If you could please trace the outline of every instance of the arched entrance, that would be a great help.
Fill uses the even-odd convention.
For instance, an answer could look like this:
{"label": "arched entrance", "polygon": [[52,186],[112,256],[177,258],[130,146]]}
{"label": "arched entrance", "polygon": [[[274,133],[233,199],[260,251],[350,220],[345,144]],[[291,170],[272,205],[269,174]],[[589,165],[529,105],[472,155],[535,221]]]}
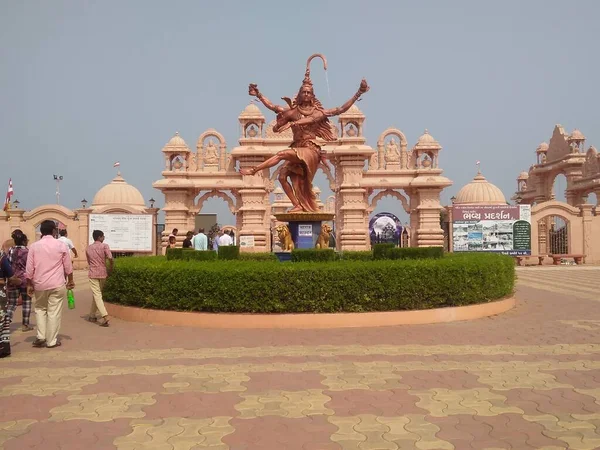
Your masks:
{"label": "arched entrance", "polygon": [[570,254],[569,235],[569,221],[562,216],[554,215],[550,215],[543,218],[538,221],[538,230],[539,248],[541,254]]}
{"label": "arched entrance", "polygon": [[372,217],[369,223],[369,233],[371,245],[382,243],[392,243],[397,246],[408,246],[409,238],[407,230],[402,224],[398,217],[391,213],[384,212],[376,214]]}

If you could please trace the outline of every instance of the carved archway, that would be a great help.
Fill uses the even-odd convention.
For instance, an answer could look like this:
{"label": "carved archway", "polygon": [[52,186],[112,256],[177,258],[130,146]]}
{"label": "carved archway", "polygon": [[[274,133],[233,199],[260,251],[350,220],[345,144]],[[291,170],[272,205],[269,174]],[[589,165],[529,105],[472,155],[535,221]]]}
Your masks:
{"label": "carved archway", "polygon": [[76,219],[76,213],[66,207],[59,205],[47,205],[38,207],[23,215],[24,220],[32,222],[35,229],[43,220],[59,220],[64,223],[64,221],[72,221]]}
{"label": "carved archway", "polygon": [[219,142],[220,146],[222,147],[226,146],[226,141],[224,137],[221,133],[214,129],[209,129],[207,130],[201,134],[197,141],[197,148],[202,148],[203,143],[207,138],[212,137],[216,138]]}
{"label": "carved archway", "polygon": [[391,135],[396,137],[400,140],[400,144],[406,146],[408,145],[407,139],[402,131],[396,128],[388,128],[380,134],[380,135],[377,142],[378,145],[383,145],[385,141],[386,138]]}
{"label": "carved archway", "polygon": [[194,205],[195,213],[201,212],[204,203],[207,199],[215,197],[220,198],[225,201],[228,205],[231,213],[234,214],[236,213],[236,206],[234,200],[230,196],[223,192],[214,189],[207,192],[198,198]]}
{"label": "carved archway", "polygon": [[410,215],[410,208],[409,203],[406,197],[400,193],[394,190],[390,189],[386,189],[381,191],[374,196],[369,203],[369,207],[368,210],[369,214],[374,210],[378,202],[383,198],[387,196],[393,197],[399,200],[401,203],[405,212]]}

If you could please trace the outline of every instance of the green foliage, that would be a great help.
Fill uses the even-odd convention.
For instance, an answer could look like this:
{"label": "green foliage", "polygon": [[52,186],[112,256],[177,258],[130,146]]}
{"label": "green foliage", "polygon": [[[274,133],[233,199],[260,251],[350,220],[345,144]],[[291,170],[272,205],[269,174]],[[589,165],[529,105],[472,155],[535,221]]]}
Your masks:
{"label": "green foliage", "polygon": [[279,261],[275,253],[267,252],[253,253],[243,252],[239,254],[239,259],[243,261]]}
{"label": "green foliage", "polygon": [[374,244],[372,248],[373,254],[373,260],[387,259],[387,252],[391,249],[395,248],[395,244],[391,243],[383,243],[379,244]]}
{"label": "green foliage", "polygon": [[191,311],[254,313],[295,313],[358,312],[424,309],[480,303],[499,299],[512,294],[515,280],[514,263],[512,257],[495,254],[465,254],[448,254],[438,259],[318,262],[298,262],[293,264],[265,261],[180,261],[154,257],[138,257],[117,259],[114,273],[108,278],[104,294],[107,301],[136,307],[171,310]]}
{"label": "green foliage", "polygon": [[218,259],[223,260],[235,260],[239,259],[240,251],[239,246],[218,246]]}
{"label": "green foliage", "polygon": [[326,249],[294,249],[291,253],[291,262],[320,262],[333,261],[336,259],[335,250],[328,248]]}
{"label": "green foliage", "polygon": [[366,261],[373,261],[373,251],[343,251],[336,254],[337,260],[345,260]]}
{"label": "green foliage", "polygon": [[386,259],[421,259],[438,258],[442,258],[444,255],[443,247],[413,247],[399,248],[395,247],[387,250],[384,255]]}
{"label": "green foliage", "polygon": [[207,261],[217,260],[217,254],[215,251],[207,250],[203,251],[199,251],[192,249],[183,249],[183,251],[181,254],[181,258],[173,258],[176,259],[190,260]]}
{"label": "green foliage", "polygon": [[183,259],[183,253],[184,249],[182,248],[167,248],[166,251],[166,259],[168,260]]}

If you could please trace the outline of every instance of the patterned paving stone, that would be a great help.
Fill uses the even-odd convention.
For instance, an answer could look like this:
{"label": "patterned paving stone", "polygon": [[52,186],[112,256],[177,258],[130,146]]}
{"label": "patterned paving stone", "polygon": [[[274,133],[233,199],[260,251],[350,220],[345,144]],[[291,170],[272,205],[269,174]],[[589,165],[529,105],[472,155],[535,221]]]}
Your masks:
{"label": "patterned paving stone", "polygon": [[211,330],[153,326],[114,320],[107,330],[83,321],[81,311],[88,309],[91,298],[88,288],[78,287],[78,310],[65,310],[62,331],[63,345],[60,350],[32,349],[29,335],[16,332],[13,336],[13,356],[0,362],[0,396],[7,407],[0,410],[0,449],[203,449],[438,449],[600,449],[600,313],[600,303],[596,295],[600,287],[600,268],[580,267],[565,271],[561,268],[519,269],[518,307],[506,314],[481,320],[443,324],[366,329],[304,330]]}
{"label": "patterned paving stone", "polygon": [[230,421],[235,431],[223,438],[223,442],[232,450],[242,449],[247,450],[281,449],[294,450],[340,450],[345,448],[329,439],[337,428],[326,420],[326,416],[313,416],[301,418],[290,418],[270,416],[266,416],[250,420],[235,418]]}
{"label": "patterned paving stone", "polygon": [[238,394],[229,392],[215,393],[185,392],[187,393],[167,394],[158,394],[154,397],[155,403],[149,406],[145,406],[143,410],[147,419],[156,419],[170,417],[177,417],[199,419],[207,419],[214,416],[225,417],[233,417],[239,414],[234,406],[242,401]]}

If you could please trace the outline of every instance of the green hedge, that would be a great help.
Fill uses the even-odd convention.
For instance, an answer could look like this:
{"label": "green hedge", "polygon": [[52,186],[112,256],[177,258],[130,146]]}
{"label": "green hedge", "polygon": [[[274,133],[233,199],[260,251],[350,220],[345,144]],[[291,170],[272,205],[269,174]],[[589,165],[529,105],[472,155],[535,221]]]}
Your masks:
{"label": "green hedge", "polygon": [[278,261],[277,255],[275,253],[267,252],[250,253],[246,252],[240,252],[239,255],[239,260],[246,261]]}
{"label": "green hedge", "polygon": [[406,310],[465,305],[493,301],[512,294],[515,277],[514,261],[511,257],[495,254],[453,254],[437,259],[319,262],[287,264],[264,261],[169,261],[152,257],[124,258],[117,260],[113,274],[108,278],[104,293],[105,299],[110,302],[145,308],[186,311],[268,313],[312,312],[316,313]]}
{"label": "green hedge", "polygon": [[218,259],[223,260],[235,260],[239,259],[240,252],[240,248],[237,246],[218,246]]}
{"label": "green hedge", "polygon": [[336,254],[337,260],[348,260],[369,261],[373,261],[373,251],[341,251]]}
{"label": "green hedge", "polygon": [[320,262],[335,261],[336,257],[335,251],[330,248],[325,249],[296,249],[292,250],[291,255],[291,262]]}
{"label": "green hedge", "polygon": [[372,245],[373,259],[377,260],[382,259],[387,259],[386,255],[388,251],[394,248],[396,248],[395,244],[391,243],[385,243],[381,244],[376,244]]}

